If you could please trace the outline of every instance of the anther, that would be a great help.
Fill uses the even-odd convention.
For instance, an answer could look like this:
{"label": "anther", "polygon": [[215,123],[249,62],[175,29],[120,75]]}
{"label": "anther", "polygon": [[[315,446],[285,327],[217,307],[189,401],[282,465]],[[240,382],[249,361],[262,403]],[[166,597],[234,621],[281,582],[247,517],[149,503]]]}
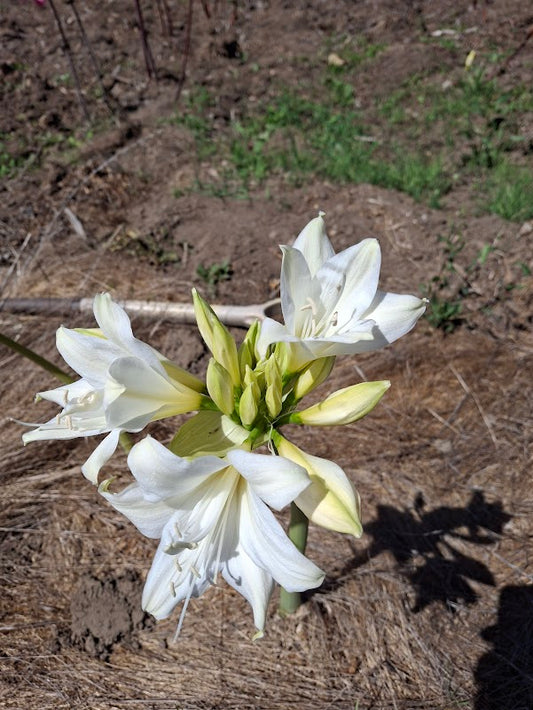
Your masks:
{"label": "anther", "polygon": [[307,297],[306,302],[306,304],[299,309],[302,311],[307,310],[311,310],[313,316],[316,317],[317,313],[317,309],[315,303],[311,297]]}
{"label": "anther", "polygon": [[186,549],[192,550],[197,548],[198,544],[196,542],[172,541],[164,550],[165,553],[171,555],[175,555]]}

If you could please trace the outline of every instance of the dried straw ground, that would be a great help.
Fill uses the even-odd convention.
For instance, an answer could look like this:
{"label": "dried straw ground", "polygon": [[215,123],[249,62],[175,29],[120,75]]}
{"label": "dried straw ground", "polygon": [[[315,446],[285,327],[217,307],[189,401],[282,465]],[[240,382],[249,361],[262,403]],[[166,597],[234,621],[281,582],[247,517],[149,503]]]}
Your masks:
{"label": "dried straw ground", "polygon": [[[106,505],[78,471],[93,442],[49,443],[20,447],[20,427],[7,417],[42,421],[52,409],[31,403],[32,393],[54,383],[36,367],[2,350],[3,456],[1,704],[7,708],[285,708],[289,706],[325,708],[525,708],[533,705],[531,672],[533,604],[530,540],[531,338],[520,322],[532,294],[522,291],[506,304],[508,319],[506,336],[461,329],[446,338],[423,322],[404,340],[378,354],[339,361],[327,390],[361,379],[391,378],[393,386],[385,400],[366,420],[342,430],[296,431],[292,434],[311,452],[338,460],[359,488],[364,502],[365,536],[360,541],[312,528],[308,554],[327,570],[327,578],[294,618],[279,619],[273,602],[266,637],[252,643],[252,622],[246,603],[223,584],[192,603],[178,644],[170,643],[177,619],[151,624],[137,613],[142,576],[148,569],[155,546]],[[113,285],[117,294],[160,298],[170,295],[169,278],[136,261],[94,260],[94,250],[81,246],[66,228],[41,244],[10,280],[11,292],[74,295],[81,278],[89,290]],[[374,221],[376,234],[388,218],[411,215],[413,241],[420,207],[365,187],[337,193],[337,203],[345,208],[330,219],[338,248],[350,242],[352,211]],[[136,321],[136,332],[179,362],[201,371],[206,357],[194,329]],[[1,330],[54,360],[53,331],[59,320],[1,315]],[[408,289],[409,274],[391,273],[394,257],[413,266],[429,257],[423,240],[392,249],[384,240],[385,287]],[[232,280],[243,290],[268,298],[268,278],[280,265],[274,249],[267,248],[263,267],[251,276],[239,264]],[[195,218],[207,232],[235,220],[235,207],[208,200]],[[239,229],[252,228],[258,204],[237,207]],[[285,218],[294,233],[307,211],[306,204]],[[171,435],[172,423],[165,422],[153,430],[163,441]],[[125,459],[118,454],[107,473],[122,473]],[[262,215],[276,222],[275,206],[260,205]],[[253,256],[254,245],[243,247],[237,233],[235,249]],[[88,324],[88,316],[75,316],[68,324]],[[316,186],[311,196],[328,195],[328,187]],[[61,258],[54,246],[60,239],[68,259]]]}

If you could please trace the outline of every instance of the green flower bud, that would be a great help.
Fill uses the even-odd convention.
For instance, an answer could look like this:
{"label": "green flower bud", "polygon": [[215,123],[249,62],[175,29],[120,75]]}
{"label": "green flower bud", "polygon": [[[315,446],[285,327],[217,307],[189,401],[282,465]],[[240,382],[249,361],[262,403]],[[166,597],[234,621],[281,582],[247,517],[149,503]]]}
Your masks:
{"label": "green flower bud", "polygon": [[240,399],[239,406],[239,416],[244,427],[251,427],[257,416],[259,407],[259,403],[261,396],[261,391],[257,383],[252,381],[245,388]]}
{"label": "green flower bud", "polygon": [[240,372],[236,344],[228,330],[221,322],[212,309],[194,288],[193,291],[193,299],[196,318],[201,335],[216,360],[226,369],[230,376],[234,386],[240,386]]}
{"label": "green flower bud", "polygon": [[230,376],[228,372],[222,365],[211,357],[207,370],[206,378],[207,388],[210,396],[217,406],[224,414],[229,415],[233,412],[234,406],[234,387]]}
{"label": "green flower bud", "polygon": [[255,346],[259,330],[259,321],[255,321],[249,328],[245,337],[238,351],[238,355],[241,377],[244,377],[246,366],[254,369],[256,362]]}
{"label": "green flower bud", "polygon": [[319,386],[330,374],[335,361],[335,357],[324,357],[313,361],[307,365],[304,369],[298,376],[293,388],[294,399],[298,401],[315,388]]}
{"label": "green flower bud", "polygon": [[351,423],[361,418],[373,409],[390,386],[390,381],[378,381],[374,382],[365,382],[339,390],[328,396],[325,400],[302,411],[291,414],[288,422],[318,426],[338,425]]}
{"label": "green flower bud", "polygon": [[265,398],[268,412],[271,417],[276,417],[282,409],[282,379],[280,370],[277,361],[273,355],[267,361],[264,369],[266,386],[267,386]]}

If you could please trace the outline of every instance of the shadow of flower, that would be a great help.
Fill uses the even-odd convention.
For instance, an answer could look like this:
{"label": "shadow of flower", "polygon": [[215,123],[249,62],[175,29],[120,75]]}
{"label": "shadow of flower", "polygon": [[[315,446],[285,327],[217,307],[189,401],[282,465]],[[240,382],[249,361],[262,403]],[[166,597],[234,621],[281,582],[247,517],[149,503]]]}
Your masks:
{"label": "shadow of flower", "polygon": [[407,578],[416,590],[416,599],[413,611],[418,612],[434,602],[441,602],[454,612],[458,604],[474,604],[478,596],[470,583],[474,581],[493,586],[495,582],[490,570],[481,562],[466,555],[458,549],[457,543],[462,541],[479,545],[487,545],[493,543],[510,517],[504,510],[500,502],[488,503],[482,491],[475,491],[465,507],[444,506],[427,511],[421,493],[416,496],[412,508],[400,510],[388,505],[378,505],[376,519],[365,525],[365,534],[372,538],[372,543],[365,551],[357,553],[345,566],[336,580],[327,580],[320,590],[329,591],[341,585],[346,577],[369,560],[387,551],[392,553],[402,575]]}

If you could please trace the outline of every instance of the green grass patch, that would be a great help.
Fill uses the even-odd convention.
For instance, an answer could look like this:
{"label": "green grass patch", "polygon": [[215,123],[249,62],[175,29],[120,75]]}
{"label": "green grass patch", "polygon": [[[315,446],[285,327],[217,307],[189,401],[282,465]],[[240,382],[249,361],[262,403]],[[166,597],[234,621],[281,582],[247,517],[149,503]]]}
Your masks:
{"label": "green grass patch", "polygon": [[533,218],[533,173],[530,169],[503,161],[491,172],[486,181],[485,187],[488,197],[485,203],[486,209],[508,220],[520,222]]}
{"label": "green grass patch", "polygon": [[513,164],[513,153],[525,145],[525,137],[520,135],[520,118],[533,108],[533,91],[523,86],[502,90],[495,80],[486,78],[481,68],[475,67],[444,84],[442,76],[413,75],[403,86],[372,107],[360,108],[349,69],[361,61],[371,59],[381,50],[382,46],[348,47],[341,44],[340,49],[330,46],[346,62],[341,66],[329,66],[324,69],[321,83],[310,82],[297,93],[282,89],[275,99],[256,105],[228,125],[215,124],[214,100],[204,88],[191,92],[186,98],[184,110],[169,120],[188,129],[194,137],[198,161],[216,166],[217,178],[199,180],[194,189],[214,195],[243,197],[273,176],[280,176],[290,185],[300,185],[316,177],[339,183],[368,183],[404,192],[437,208],[443,196],[456,184],[474,180],[488,192],[482,208],[514,221],[531,217],[531,179],[526,170]]}

